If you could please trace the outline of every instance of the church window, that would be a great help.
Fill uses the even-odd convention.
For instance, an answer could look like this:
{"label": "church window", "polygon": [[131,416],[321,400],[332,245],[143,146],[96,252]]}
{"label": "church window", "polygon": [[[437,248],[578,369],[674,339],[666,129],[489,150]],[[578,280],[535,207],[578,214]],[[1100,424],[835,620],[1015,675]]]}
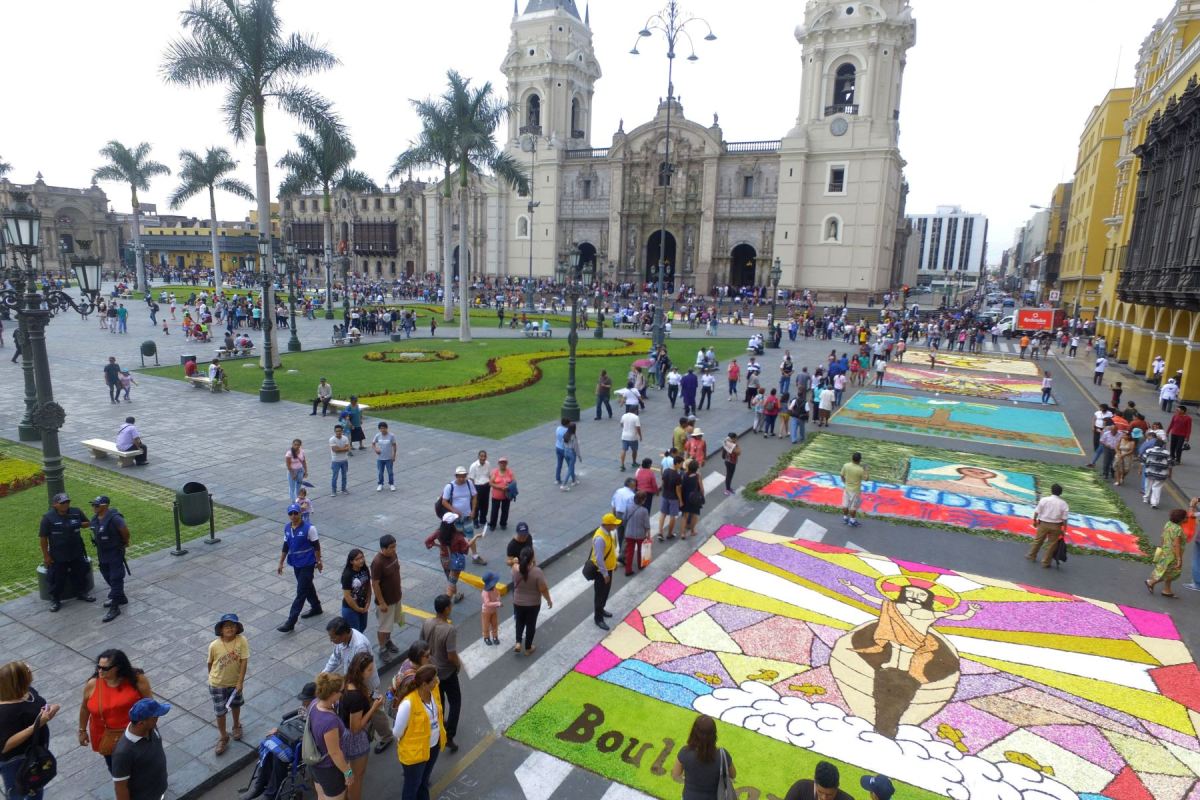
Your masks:
{"label": "church window", "polygon": [[663,187],[669,187],[673,168],[670,164],[665,161],[660,163],[658,171],[658,186]]}
{"label": "church window", "polygon": [[409,210],[413,209],[413,198],[407,197],[405,200],[405,208]]}
{"label": "church window", "polygon": [[592,193],[592,182],[589,178],[582,181],[582,187],[581,191],[583,199],[591,199]]}
{"label": "church window", "polygon": [[829,166],[827,186],[826,194],[844,194],[846,183],[846,167],[843,163]]}
{"label": "church window", "polygon": [[571,134],[572,138],[581,138],[582,134],[581,113],[580,103],[578,98],[573,98],[571,106]]}
{"label": "church window", "polygon": [[742,196],[748,198],[753,196],[754,182],[753,176],[743,176],[742,183]]}
{"label": "church window", "polygon": [[382,207],[380,198],[374,198],[374,210],[381,210]]}
{"label": "church window", "polygon": [[406,228],[406,234],[405,238],[406,244],[410,245],[413,244],[413,228],[410,226]]}
{"label": "church window", "polygon": [[531,94],[527,102],[526,125],[531,128],[536,128],[540,127],[540,97],[536,94]]}
{"label": "church window", "polygon": [[368,209],[368,202],[366,198],[362,198],[360,201],[360,208],[364,211]]}
{"label": "church window", "polygon": [[[841,107],[854,106],[856,94],[856,70],[853,64],[846,63],[838,67],[835,74],[834,91],[834,105]],[[838,111],[834,113],[856,113],[854,112]]]}

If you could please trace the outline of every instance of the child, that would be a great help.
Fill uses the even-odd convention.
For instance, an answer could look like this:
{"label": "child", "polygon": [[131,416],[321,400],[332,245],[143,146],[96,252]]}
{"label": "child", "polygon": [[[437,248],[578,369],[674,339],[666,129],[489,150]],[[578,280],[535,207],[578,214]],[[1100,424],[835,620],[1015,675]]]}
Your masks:
{"label": "child", "polygon": [[240,709],[244,702],[243,689],[250,652],[248,642],[244,635],[244,626],[240,623],[236,614],[224,614],[213,628],[218,638],[209,644],[207,669],[209,673],[208,682],[219,735],[215,753],[220,756],[227,750],[230,738],[226,730],[225,717],[231,708],[233,713],[232,738],[241,740],[243,731],[240,722]]}
{"label": "child", "polygon": [[495,573],[490,571],[484,574],[483,579],[481,618],[481,624],[485,645],[498,645],[498,610],[502,604],[500,595],[496,588],[499,576]]}
{"label": "child", "polygon": [[131,402],[130,395],[131,386],[137,385],[136,381],[132,378],[131,374],[128,369],[123,369],[119,377],[121,390],[123,391],[125,402]]}
{"label": "child", "polygon": [[162,323],[162,330],[165,335],[169,335],[169,328],[168,321],[164,316]]}
{"label": "child", "polygon": [[313,508],[313,504],[307,495],[307,488],[300,488],[294,501],[296,505],[300,506],[301,512],[302,522],[306,524],[311,523],[311,515]]}

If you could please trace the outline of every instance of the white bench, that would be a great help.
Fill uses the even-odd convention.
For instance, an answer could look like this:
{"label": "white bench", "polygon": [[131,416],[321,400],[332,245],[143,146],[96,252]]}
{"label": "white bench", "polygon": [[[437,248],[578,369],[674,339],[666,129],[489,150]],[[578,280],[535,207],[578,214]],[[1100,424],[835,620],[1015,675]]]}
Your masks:
{"label": "white bench", "polygon": [[340,346],[354,344],[359,344],[362,335],[357,336],[343,337],[331,337],[331,341],[334,346]]}
{"label": "white bench", "polygon": [[114,442],[98,439],[88,439],[80,443],[90,450],[93,459],[102,459],[111,455],[117,458],[119,466],[126,467],[133,465],[135,458],[144,454],[143,450],[122,451],[117,448]]}
{"label": "white bench", "polygon": [[228,349],[221,347],[215,349],[215,354],[217,358],[238,358],[249,357],[253,355],[253,344],[245,348],[238,348]]}
{"label": "white bench", "polygon": [[[349,401],[335,399],[330,401],[329,405],[340,410],[350,407]],[[358,407],[361,411],[365,411],[371,408],[369,405],[359,403]]]}
{"label": "white bench", "polygon": [[185,378],[194,388],[205,388],[214,393],[221,392],[222,386],[218,383],[214,383],[212,379],[206,376],[197,374]]}
{"label": "white bench", "polygon": [[524,335],[528,338],[551,338],[552,334],[552,330],[531,329],[524,331]]}

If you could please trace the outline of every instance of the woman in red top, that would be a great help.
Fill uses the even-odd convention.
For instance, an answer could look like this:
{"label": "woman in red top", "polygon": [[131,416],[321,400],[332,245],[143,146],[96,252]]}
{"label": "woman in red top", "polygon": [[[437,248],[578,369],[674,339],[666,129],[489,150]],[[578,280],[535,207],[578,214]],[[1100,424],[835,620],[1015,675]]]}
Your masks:
{"label": "woman in red top", "polygon": [[471,546],[482,534],[477,534],[468,541],[461,527],[456,524],[459,520],[459,515],[453,512],[446,512],[439,527],[425,541],[426,548],[431,549],[436,543],[440,548],[440,561],[447,579],[447,594],[457,603],[463,599],[463,595],[457,591],[457,584],[461,571],[465,568],[466,556]]}
{"label": "woman in red top", "polygon": [[647,493],[643,505],[648,511],[652,511],[653,498],[659,493],[659,487],[657,477],[652,467],[652,459],[644,458],[635,474],[635,491]]}
{"label": "woman in red top", "polygon": [[506,529],[507,525],[511,501],[508,495],[508,487],[516,481],[514,472],[509,468],[507,457],[501,457],[498,461],[498,465],[490,474],[490,489],[491,511],[488,527],[495,529],[499,521],[499,529]]}
{"label": "woman in red top", "polygon": [[129,711],[139,699],[152,697],[150,684],[143,672],[134,669],[125,653],[121,650],[109,649],[99,654],[96,661],[96,672],[85,684],[79,714],[78,741],[81,747],[90,744],[93,750],[102,755],[110,769],[113,750],[129,723]]}

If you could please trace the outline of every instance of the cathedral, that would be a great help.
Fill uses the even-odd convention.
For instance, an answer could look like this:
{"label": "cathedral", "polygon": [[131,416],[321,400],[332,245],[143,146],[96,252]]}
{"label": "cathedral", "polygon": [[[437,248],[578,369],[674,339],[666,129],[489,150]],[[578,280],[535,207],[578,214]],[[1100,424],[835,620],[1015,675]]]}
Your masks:
{"label": "cathedral", "polygon": [[[472,176],[467,219],[461,219],[456,198],[443,231],[451,237],[453,271],[459,273],[458,228],[468,225],[467,268],[471,276],[548,277],[574,248],[607,281],[638,283],[654,280],[661,259],[665,282],[706,292],[719,285],[767,285],[772,264],[781,266],[780,286],[864,296],[896,287],[905,239],[903,161],[898,147],[901,86],[907,51],[915,42],[915,23],[908,0],[809,0],[795,33],[802,59],[796,124],[780,138],[726,142],[716,114],[708,126],[688,118],[677,97],[661,101],[653,118],[630,128],[623,121],[604,147],[593,139],[592,116],[595,88],[602,74],[586,9],[581,16],[575,0],[523,0],[525,8],[514,7],[509,44],[501,65],[514,112],[500,133],[502,147],[527,168],[533,193],[526,197],[486,176]],[[410,181],[377,193],[334,196],[335,247],[352,255],[352,270],[379,279],[441,271],[442,247],[438,185]],[[300,252],[320,255],[318,203],[284,197],[283,218],[305,228]]]}

